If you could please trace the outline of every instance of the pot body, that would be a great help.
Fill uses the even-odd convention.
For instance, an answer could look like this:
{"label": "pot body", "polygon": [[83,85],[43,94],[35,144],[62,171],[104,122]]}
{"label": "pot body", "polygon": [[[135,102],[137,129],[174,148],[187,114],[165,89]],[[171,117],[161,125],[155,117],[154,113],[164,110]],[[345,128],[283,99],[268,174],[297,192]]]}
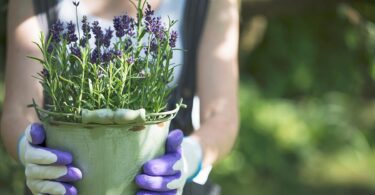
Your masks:
{"label": "pot body", "polygon": [[143,164],[149,160],[164,154],[165,147],[165,143],[169,130],[169,121],[164,123],[152,125],[146,125],[145,129],[138,131],[132,131],[130,126],[107,126],[103,125],[93,126],[84,126],[44,124],[46,130],[47,142],[47,146],[53,148],[70,152],[72,153],[74,166],[80,168],[83,174],[83,180],[73,183],[77,188],[79,194],[86,195],[135,195],[137,190],[134,181],[135,176],[140,172]]}

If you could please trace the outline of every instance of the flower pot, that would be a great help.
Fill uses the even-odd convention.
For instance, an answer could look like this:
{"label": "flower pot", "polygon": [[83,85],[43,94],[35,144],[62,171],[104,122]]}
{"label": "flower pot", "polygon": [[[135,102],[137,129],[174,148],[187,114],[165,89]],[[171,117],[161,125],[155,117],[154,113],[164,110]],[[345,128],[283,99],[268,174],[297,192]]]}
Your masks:
{"label": "flower pot", "polygon": [[130,125],[87,125],[81,124],[44,122],[47,136],[47,146],[53,148],[72,152],[74,165],[81,169],[83,174],[83,178],[80,182],[73,183],[77,188],[79,194],[88,195],[135,195],[137,190],[134,181],[135,176],[140,172],[143,164],[147,161],[163,154],[165,147],[165,143],[169,129],[169,121],[156,124],[145,125],[143,130],[134,131],[134,127]]}

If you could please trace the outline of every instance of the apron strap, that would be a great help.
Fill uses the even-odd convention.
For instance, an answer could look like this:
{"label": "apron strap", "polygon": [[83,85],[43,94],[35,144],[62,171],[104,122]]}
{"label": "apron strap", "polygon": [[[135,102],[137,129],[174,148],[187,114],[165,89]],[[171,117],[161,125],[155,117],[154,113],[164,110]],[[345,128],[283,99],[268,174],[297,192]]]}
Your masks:
{"label": "apron strap", "polygon": [[46,37],[48,37],[49,30],[51,26],[57,19],[57,12],[56,7],[58,3],[58,0],[32,0],[35,14],[38,18],[40,23],[43,30],[46,34]]}
{"label": "apron strap", "polygon": [[194,130],[192,115],[193,104],[194,102],[194,97],[196,96],[197,64],[197,53],[200,41],[202,35],[207,14],[209,5],[209,0],[187,0],[185,6],[183,34],[184,48],[186,51],[184,54],[184,62],[181,74],[179,80],[178,85],[173,91],[169,102],[170,108],[173,108],[178,101],[183,98],[184,102],[187,106],[187,109],[181,109],[174,120],[172,120],[171,129],[180,129],[184,131],[185,135],[191,134]]}

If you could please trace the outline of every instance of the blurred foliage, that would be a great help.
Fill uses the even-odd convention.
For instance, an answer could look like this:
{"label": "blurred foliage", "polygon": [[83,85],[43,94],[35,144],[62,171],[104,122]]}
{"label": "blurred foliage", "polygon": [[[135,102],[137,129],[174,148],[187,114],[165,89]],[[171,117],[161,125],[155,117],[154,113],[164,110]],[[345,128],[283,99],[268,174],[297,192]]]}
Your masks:
{"label": "blurred foliage", "polygon": [[308,12],[304,14],[272,17],[267,19],[267,28],[262,43],[251,53],[241,53],[241,83],[240,90],[241,130],[234,151],[215,168],[214,179],[223,185],[223,194],[246,195],[250,194],[265,195],[336,194],[340,195],[351,194],[375,194],[375,151],[375,70],[375,25],[370,19],[375,18],[375,6],[359,4],[354,6],[365,13],[357,20],[350,18],[355,10],[347,5],[342,5],[316,13]]}
{"label": "blurred foliage", "polygon": [[[241,78],[240,93],[241,131],[233,152],[216,167],[212,178],[223,186],[223,194],[250,195],[307,195],[311,194],[330,195],[365,195],[375,194],[375,98],[375,4],[355,3],[354,7],[362,17],[356,19],[355,12],[353,17],[353,9],[345,4],[314,13],[308,12],[296,15],[278,16],[267,18],[267,29],[263,39],[254,51],[247,54],[241,47]],[[23,190],[22,170],[5,153],[0,146],[0,195],[21,194]],[[5,28],[0,28],[0,62],[4,62]],[[6,14],[1,11],[5,1],[0,0],[0,15]],[[0,24],[4,24],[4,17],[0,18]]]}
{"label": "blurred foliage", "polygon": [[[23,194],[24,185],[23,176],[23,171],[19,165],[12,159],[7,155],[0,140],[0,195],[19,195]],[[1,67],[0,76],[1,81],[0,90],[0,109],[2,106],[3,99],[4,93],[4,88],[3,81],[5,57],[6,29],[6,16],[7,0],[0,0],[0,25],[2,26],[0,29],[0,69]]]}

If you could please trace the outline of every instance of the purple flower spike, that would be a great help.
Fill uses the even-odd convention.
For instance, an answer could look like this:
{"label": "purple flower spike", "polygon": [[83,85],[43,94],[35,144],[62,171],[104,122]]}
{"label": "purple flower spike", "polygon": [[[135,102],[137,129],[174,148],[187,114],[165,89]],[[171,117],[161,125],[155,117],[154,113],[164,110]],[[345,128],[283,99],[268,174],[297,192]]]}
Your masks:
{"label": "purple flower spike", "polygon": [[84,36],[88,39],[92,38],[91,37],[90,30],[91,26],[90,28],[90,23],[88,21],[87,16],[83,16],[82,21],[82,29]]}
{"label": "purple flower spike", "polygon": [[103,45],[107,48],[110,46],[111,40],[113,36],[113,30],[109,27],[110,28],[106,29],[106,32],[103,39]]}
{"label": "purple flower spike", "polygon": [[84,38],[81,38],[80,42],[80,46],[85,47],[86,47],[86,46],[88,39],[86,37],[82,37]]}
{"label": "purple flower spike", "polygon": [[69,44],[73,42],[76,42],[78,39],[76,34],[75,33],[76,28],[74,23],[71,20],[67,25],[67,34],[65,35],[67,39],[68,43]]}
{"label": "purple flower spike", "polygon": [[178,35],[176,31],[172,31],[169,41],[170,48],[171,47],[173,48],[176,47],[176,41],[178,37]]}
{"label": "purple flower spike", "polygon": [[50,33],[52,37],[52,41],[55,42],[60,42],[61,39],[60,38],[61,34],[64,29],[64,23],[59,20],[57,20],[56,23],[51,26],[51,28]]}
{"label": "purple flower spike", "polygon": [[128,50],[132,45],[133,44],[131,39],[126,39],[125,42],[125,50]]}
{"label": "purple flower spike", "polygon": [[[157,40],[154,38],[153,38],[150,44],[150,51],[151,55],[156,56],[158,52],[158,47]],[[148,53],[148,49],[149,49],[147,45],[144,47],[144,51],[147,56]]]}
{"label": "purple flower spike", "polygon": [[113,55],[117,57],[121,57],[122,56],[122,52],[119,50],[112,50]]}
{"label": "purple flower spike", "polygon": [[123,15],[122,17],[123,25],[125,26],[123,26],[125,30],[127,35],[132,36],[135,34],[134,29],[134,19],[127,15]]}
{"label": "purple flower spike", "polygon": [[124,36],[125,34],[124,26],[123,23],[122,18],[118,16],[116,16],[113,20],[113,24],[116,32],[116,36],[120,38]]}
{"label": "purple flower spike", "polygon": [[147,3],[147,7],[145,11],[145,20],[146,24],[151,23],[154,13],[154,10],[151,9],[151,5]]}
{"label": "purple flower spike", "polygon": [[145,13],[145,21],[144,21],[146,28],[147,31],[152,33],[160,40],[164,40],[164,26],[163,26],[161,21],[161,17],[154,17],[154,10],[152,10],[150,5],[148,3],[147,6]]}
{"label": "purple flower spike", "polygon": [[80,2],[78,1],[73,1],[73,5],[77,7],[79,6]]}
{"label": "purple flower spike", "polygon": [[132,36],[135,35],[134,28],[134,19],[131,17],[127,15],[124,15],[120,17],[115,17],[113,20],[113,24],[116,32],[116,36],[120,38],[126,35]]}
{"label": "purple flower spike", "polygon": [[99,23],[98,21],[94,21],[92,27],[92,31],[95,36],[96,41],[95,42],[96,46],[98,46],[98,47],[102,44],[103,40],[103,32],[100,26],[99,27]]}
{"label": "purple flower spike", "polygon": [[88,21],[87,16],[83,16],[82,23],[82,27],[83,35],[80,41],[80,46],[85,47],[89,39],[91,39],[90,27],[90,23]]}
{"label": "purple flower spike", "polygon": [[79,58],[81,58],[82,57],[81,52],[78,46],[76,45],[78,44],[73,44],[75,45],[70,47],[71,54],[77,56]]}
{"label": "purple flower spike", "polygon": [[51,43],[49,44],[47,49],[48,53],[52,53],[54,49],[54,47],[53,43]]}
{"label": "purple flower spike", "polygon": [[91,58],[90,60],[92,64],[96,63],[100,63],[101,53],[99,48],[98,50],[98,47],[94,49],[91,54]]}
{"label": "purple flower spike", "polygon": [[112,58],[112,52],[110,51],[108,52],[104,52],[102,55],[102,61],[105,62],[109,62]]}

